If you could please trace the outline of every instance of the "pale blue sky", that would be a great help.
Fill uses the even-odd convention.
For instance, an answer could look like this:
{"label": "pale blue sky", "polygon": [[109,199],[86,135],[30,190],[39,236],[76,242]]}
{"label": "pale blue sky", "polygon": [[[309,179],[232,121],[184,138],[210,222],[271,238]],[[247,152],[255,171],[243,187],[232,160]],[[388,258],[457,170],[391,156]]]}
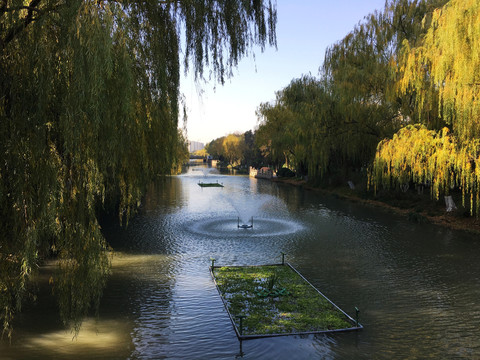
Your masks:
{"label": "pale blue sky", "polygon": [[182,77],[181,90],[185,96],[188,117],[187,128],[189,140],[206,143],[216,138],[235,132],[243,132],[256,128],[258,122],[255,112],[260,103],[274,100],[276,91],[283,89],[293,79],[309,73],[316,76],[323,61],[326,48],[340,40],[352,30],[355,25],[370,13],[384,8],[385,0],[277,0],[278,21],[277,26],[277,35],[278,49],[268,48],[262,53],[259,48],[254,49],[255,57],[244,58],[234,72],[233,78],[227,80],[224,86],[211,84],[201,84],[202,95],[200,97],[192,76]]}

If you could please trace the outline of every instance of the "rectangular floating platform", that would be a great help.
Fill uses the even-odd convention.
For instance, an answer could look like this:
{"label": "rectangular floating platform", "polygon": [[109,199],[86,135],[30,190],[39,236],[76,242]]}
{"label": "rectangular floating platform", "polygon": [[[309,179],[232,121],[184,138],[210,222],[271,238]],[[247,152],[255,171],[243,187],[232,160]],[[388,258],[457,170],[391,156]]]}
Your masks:
{"label": "rectangular floating platform", "polygon": [[209,270],[229,316],[237,336],[241,340],[270,337],[293,335],[319,334],[352,331],[363,329],[363,326],[347,314],[324,295],[307,280],[289,263],[281,264],[249,266],[211,266]]}
{"label": "rectangular floating platform", "polygon": [[215,183],[204,183],[200,182],[197,184],[201,187],[224,187],[223,185],[217,182]]}

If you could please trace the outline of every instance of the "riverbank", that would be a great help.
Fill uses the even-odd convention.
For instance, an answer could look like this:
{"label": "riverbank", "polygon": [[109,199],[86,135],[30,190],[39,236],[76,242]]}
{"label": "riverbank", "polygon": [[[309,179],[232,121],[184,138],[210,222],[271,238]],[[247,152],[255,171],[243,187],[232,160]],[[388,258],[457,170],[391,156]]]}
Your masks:
{"label": "riverbank", "polygon": [[451,212],[447,212],[444,200],[436,200],[432,199],[427,189],[423,194],[419,194],[412,190],[404,192],[398,191],[381,191],[376,195],[371,191],[367,191],[365,186],[359,186],[352,189],[347,183],[345,186],[334,186],[322,187],[314,186],[303,179],[293,178],[273,178],[272,181],[301,187],[307,190],[318,192],[331,196],[354,202],[361,203],[368,206],[379,207],[403,216],[414,222],[421,223],[431,223],[452,229],[464,231],[480,235],[480,218],[470,216],[469,209],[462,207],[461,194],[457,193],[451,194],[458,209]]}

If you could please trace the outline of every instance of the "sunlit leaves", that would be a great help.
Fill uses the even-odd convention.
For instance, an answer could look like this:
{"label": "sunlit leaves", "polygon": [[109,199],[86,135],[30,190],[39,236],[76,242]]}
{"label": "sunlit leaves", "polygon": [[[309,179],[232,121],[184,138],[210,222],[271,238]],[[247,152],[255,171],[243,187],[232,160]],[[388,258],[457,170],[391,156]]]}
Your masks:
{"label": "sunlit leaves", "polygon": [[405,42],[403,51],[401,88],[402,92],[415,91],[419,110],[423,110],[429,104],[438,104],[438,116],[442,117],[446,123],[451,125],[455,136],[461,141],[471,139],[480,136],[480,106],[478,100],[480,93],[480,3],[475,0],[453,0],[433,13],[431,25],[419,46],[413,47],[410,43]]}
{"label": "sunlit leaves", "polygon": [[245,139],[244,135],[236,134],[229,134],[229,135],[215,139],[206,145],[206,151],[212,156],[218,159],[225,160],[229,165],[234,166],[239,165],[242,160],[244,160],[244,156],[246,149]]}
{"label": "sunlit leaves", "polygon": [[[378,185],[382,180],[386,186],[392,182],[402,182],[431,183],[432,195],[438,198],[440,194],[448,193],[450,188],[459,187],[462,191],[464,203],[466,197],[469,201],[471,212],[478,215],[479,203],[479,166],[480,110],[478,99],[480,95],[479,77],[480,63],[480,2],[473,0],[461,1],[451,0],[446,5],[435,10],[423,23],[425,27],[424,35],[414,41],[405,39],[395,68],[399,75],[397,89],[400,94],[411,94],[415,99],[413,110],[419,120],[429,128],[438,129],[432,132],[421,126],[403,129],[390,140],[386,140],[379,144],[374,165],[375,178]],[[439,130],[437,124],[447,124],[451,130]]]}
{"label": "sunlit leaves", "polygon": [[234,165],[238,164],[243,159],[243,155],[245,150],[245,141],[243,136],[241,135],[230,134],[223,139],[222,147],[224,156],[227,160],[229,164]]}
{"label": "sunlit leaves", "polygon": [[247,55],[253,45],[275,44],[276,9],[273,4],[262,1],[179,1],[8,0],[0,2],[0,315],[6,330],[10,329],[12,317],[29,291],[28,283],[37,266],[43,259],[54,256],[59,263],[59,274],[52,282],[59,300],[62,319],[78,330],[82,317],[99,301],[109,267],[106,251],[108,247],[101,233],[97,218],[99,211],[117,211],[122,220],[127,220],[141,201],[146,188],[156,176],[178,170],[187,157],[185,135],[178,129],[180,65],[183,44],[185,64],[192,62],[195,74],[202,78],[205,63],[210,65],[215,79],[222,82],[241,57]]}
{"label": "sunlit leaves", "polygon": [[479,212],[480,172],[477,168],[480,164],[480,143],[478,139],[460,145],[446,127],[440,131],[428,130],[425,126],[416,125],[403,128],[390,139],[383,140],[378,146],[373,168],[374,170],[371,181],[375,188],[381,183],[385,188],[398,187],[403,184],[411,182],[420,185],[429,186],[432,196],[438,199],[441,194],[448,194],[451,188],[460,187],[463,195],[463,203],[468,197],[471,213]]}
{"label": "sunlit leaves", "polygon": [[342,39],[327,49],[319,79],[308,76],[293,80],[288,86],[278,93],[275,103],[260,104],[258,111],[261,122],[258,132],[259,140],[269,151],[273,158],[313,177],[321,177],[332,172],[366,168],[373,158],[378,141],[389,136],[415,118],[412,108],[412,96],[408,94],[399,95],[395,90],[396,76],[395,68],[399,49],[405,39],[414,44],[424,31],[420,22],[440,1],[419,1],[395,0],[387,2],[384,10],[369,15]]}

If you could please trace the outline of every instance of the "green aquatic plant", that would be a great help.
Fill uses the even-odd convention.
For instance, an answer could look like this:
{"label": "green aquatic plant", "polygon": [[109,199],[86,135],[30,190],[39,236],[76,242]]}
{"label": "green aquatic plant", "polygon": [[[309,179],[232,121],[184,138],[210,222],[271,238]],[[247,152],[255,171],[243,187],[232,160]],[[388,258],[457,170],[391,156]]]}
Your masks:
{"label": "green aquatic plant", "polygon": [[217,286],[238,329],[240,325],[239,315],[242,315],[242,335],[258,335],[323,331],[350,328],[354,327],[350,319],[297,273],[287,265],[267,265],[265,266],[239,267],[214,267],[213,273]]}

